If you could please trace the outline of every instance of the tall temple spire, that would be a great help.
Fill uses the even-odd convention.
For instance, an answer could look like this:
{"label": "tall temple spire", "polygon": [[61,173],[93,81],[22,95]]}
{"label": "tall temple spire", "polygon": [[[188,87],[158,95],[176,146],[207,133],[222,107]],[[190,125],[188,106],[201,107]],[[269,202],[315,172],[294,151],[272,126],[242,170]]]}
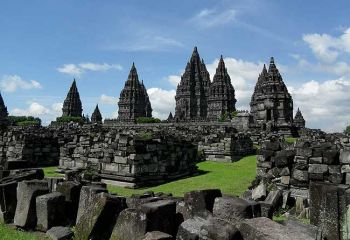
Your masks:
{"label": "tall temple spire", "polygon": [[250,107],[251,105],[251,113],[256,124],[265,124],[268,122],[272,122],[276,126],[290,125],[293,121],[293,100],[286,87],[280,74],[278,69],[275,64],[274,58],[271,57],[268,70],[267,72],[265,64],[261,73],[258,78],[251,100]]}
{"label": "tall temple spire", "polygon": [[232,116],[230,114],[236,110],[235,105],[236,101],[235,96],[235,91],[232,85],[231,80],[226,68],[222,55],[221,56],[214,77],[209,89],[208,106],[208,118],[212,120],[216,120],[225,114],[228,116]]}
{"label": "tall temple spire", "polygon": [[129,73],[128,78],[123,89],[120,94],[118,105],[119,106],[118,113],[118,120],[125,122],[135,122],[137,118],[142,117],[152,117],[152,110],[148,95],[145,87],[143,81],[141,83],[139,80],[138,74],[134,63],[133,63]]}
{"label": "tall temple spire", "polygon": [[293,120],[295,126],[299,128],[304,128],[306,123],[306,122],[299,108],[298,107],[296,114],[294,118],[294,122]]}
{"label": "tall temple spire", "polygon": [[176,101],[175,118],[179,121],[186,121],[195,120],[206,119],[207,115],[207,101],[210,83],[210,77],[205,65],[204,60],[200,58],[197,47],[194,47],[190,60],[187,64],[185,70],[184,74],[181,76],[181,80],[177,88],[176,96],[175,97]]}
{"label": "tall temple spire", "polygon": [[98,104],[97,104],[93,113],[91,117],[91,121],[92,123],[101,124],[102,122],[102,116],[98,106]]}
{"label": "tall temple spire", "polygon": [[1,91],[0,93],[0,125],[3,126],[8,124],[8,111],[6,106],[5,105],[3,98],[1,94]]}
{"label": "tall temple spire", "polygon": [[80,117],[82,117],[82,105],[77,87],[76,82],[76,80],[74,79],[66,98],[63,105],[63,115],[61,116]]}

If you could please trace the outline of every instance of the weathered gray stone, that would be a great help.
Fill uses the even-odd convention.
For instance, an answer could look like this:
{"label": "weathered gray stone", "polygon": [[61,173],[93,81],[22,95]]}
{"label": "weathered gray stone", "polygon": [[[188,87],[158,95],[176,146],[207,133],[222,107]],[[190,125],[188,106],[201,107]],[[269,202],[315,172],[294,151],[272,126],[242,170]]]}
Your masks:
{"label": "weathered gray stone", "polygon": [[14,225],[24,228],[34,228],[37,222],[36,209],[36,203],[35,201],[36,197],[45,194],[49,192],[48,185],[47,181],[41,180],[32,180],[28,181],[23,181],[18,183],[17,192],[17,205],[15,214],[14,219]]}
{"label": "weathered gray stone", "polygon": [[265,200],[266,201],[260,202],[261,208],[261,216],[264,217],[271,218],[272,220],[273,212],[276,210],[282,205],[282,191],[280,190],[275,190],[270,192]]}
{"label": "weathered gray stone", "polygon": [[199,240],[200,233],[201,229],[205,224],[207,220],[203,218],[196,216],[193,218],[191,218],[183,222],[179,227],[176,237],[177,240]]}
{"label": "weathered gray stone", "polygon": [[107,189],[103,188],[104,187],[90,186],[83,186],[81,189],[79,196],[78,208],[76,216],[76,223],[78,223],[81,217],[89,208],[90,204],[92,204],[95,196],[99,193],[105,192],[106,193],[108,192]]}
{"label": "weathered gray stone", "polygon": [[147,231],[159,231],[167,233],[171,235],[176,235],[176,202],[171,200],[161,200],[159,201],[146,203],[141,205],[141,211],[145,213],[147,218]]}
{"label": "weathered gray stone", "polygon": [[42,231],[46,231],[54,226],[59,226],[65,224],[66,219],[65,208],[65,198],[62,193],[57,192],[48,194],[42,195],[36,198],[36,204],[37,224],[37,228]]}
{"label": "weathered gray stone", "polygon": [[65,227],[59,226],[57,227],[53,227],[46,232],[46,234],[50,239],[55,240],[70,240],[73,238],[74,234],[74,233],[69,227]]}
{"label": "weathered gray stone", "polygon": [[192,191],[184,194],[184,199],[186,206],[191,214],[191,216],[199,215],[204,212],[207,211],[212,212],[215,199],[215,198],[220,197],[222,196],[221,191],[218,189],[210,189],[206,190],[202,190]]}
{"label": "weathered gray stone", "polygon": [[144,239],[142,240],[173,240],[173,237],[170,235],[163,232],[157,231],[153,231],[151,232],[147,232]]}
{"label": "weathered gray stone", "polygon": [[129,208],[124,210],[120,213],[115,226],[112,233],[111,240],[132,240],[130,239],[138,240],[142,240],[144,237],[147,231],[147,218],[145,213],[138,209],[133,209]]}
{"label": "weathered gray stone", "polygon": [[240,224],[238,228],[244,240],[257,240],[255,239],[264,240],[309,240],[314,239],[309,237],[308,235],[303,233],[299,231],[300,232],[289,231],[288,228],[267,218],[262,217],[260,218],[248,219],[244,221]]}
{"label": "weathered gray stone", "polygon": [[340,159],[340,163],[345,164],[350,164],[350,151],[345,150],[341,149],[343,150],[340,150],[340,154],[339,159]]}
{"label": "weathered gray stone", "polygon": [[308,172],[310,173],[323,174],[327,173],[328,169],[328,166],[325,164],[309,164],[309,167]]}
{"label": "weathered gray stone", "polygon": [[110,239],[113,229],[120,212],[126,208],[126,202],[125,198],[121,197],[113,196],[103,192],[96,195],[92,201],[92,203],[88,205],[76,225],[76,237],[78,240],[95,239],[107,240]]}
{"label": "weathered gray stone", "polygon": [[266,191],[266,185],[262,180],[259,185],[255,188],[253,189],[252,194],[252,199],[256,201],[259,200],[263,200],[266,196],[267,192]]}
{"label": "weathered gray stone", "polygon": [[206,220],[202,226],[201,226],[199,234],[199,240],[228,240],[226,239],[235,240],[240,240],[240,234],[237,228],[233,225],[221,219],[215,218],[209,218],[207,222]]}
{"label": "weathered gray stone", "polygon": [[243,220],[249,218],[257,217],[260,216],[260,206],[256,202],[250,201],[245,200],[237,197],[220,197],[215,199],[213,211],[213,215],[216,217],[226,221],[234,225]]}
{"label": "weathered gray stone", "polygon": [[301,182],[307,182],[309,178],[308,177],[308,171],[304,171],[296,169],[294,169],[292,177],[297,180]]}

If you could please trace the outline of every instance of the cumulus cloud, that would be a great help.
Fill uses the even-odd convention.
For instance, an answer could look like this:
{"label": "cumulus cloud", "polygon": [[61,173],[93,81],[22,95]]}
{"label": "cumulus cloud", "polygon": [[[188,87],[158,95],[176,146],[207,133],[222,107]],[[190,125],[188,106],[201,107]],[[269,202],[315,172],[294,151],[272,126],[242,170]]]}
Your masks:
{"label": "cumulus cloud", "polygon": [[58,117],[62,115],[62,110],[63,104],[64,103],[60,102],[49,104],[42,104],[38,102],[34,101],[32,102],[28,102],[26,108],[15,108],[9,111],[10,115],[19,116],[30,116],[37,117],[41,118],[42,122],[43,125],[47,125]]}
{"label": "cumulus cloud", "polygon": [[41,89],[42,87],[40,83],[34,80],[24,81],[20,76],[16,75],[4,75],[1,80],[0,82],[0,86],[3,91],[6,92],[14,92],[18,89],[26,89],[24,90],[33,89]]}
{"label": "cumulus cloud", "polygon": [[236,14],[237,13],[235,9],[217,10],[219,9],[203,9],[193,17],[189,20],[192,22],[201,27],[208,28],[220,25],[226,24],[234,20],[235,20]]}
{"label": "cumulus cloud", "polygon": [[74,64],[65,64],[61,67],[57,68],[57,70],[61,73],[67,74],[70,75],[79,77],[83,72],[83,70],[76,65]]}
{"label": "cumulus cloud", "polygon": [[309,46],[317,58],[322,61],[330,63],[335,61],[338,58],[339,54],[343,52],[350,53],[350,28],[346,28],[340,37],[334,37],[328,34],[320,34],[316,33],[303,35],[303,39]]}
{"label": "cumulus cloud", "polygon": [[89,71],[101,71],[103,72],[111,70],[116,70],[120,71],[124,68],[119,64],[113,64],[101,63],[103,64],[88,62],[83,62],[85,63],[73,64],[65,64],[61,67],[57,68],[58,71],[62,73],[77,77],[81,76],[84,72]]}
{"label": "cumulus cloud", "polygon": [[162,119],[167,119],[168,116],[171,111],[174,115],[175,105],[175,97],[176,91],[174,90],[166,90],[158,88],[148,88],[147,91],[152,106],[153,112],[153,116]]}
{"label": "cumulus cloud", "polygon": [[108,96],[104,94],[103,93],[100,97],[99,102],[103,104],[114,105],[116,105],[118,102],[118,98],[110,96]]}
{"label": "cumulus cloud", "polygon": [[349,93],[350,89],[350,78],[339,78],[337,79],[329,80],[322,82],[312,80],[304,83],[300,86],[296,87],[289,87],[289,90],[293,96],[295,108],[300,107],[307,122],[307,125],[313,128],[320,128],[323,130],[331,132],[336,131],[342,131],[350,119],[350,97]]}
{"label": "cumulus cloud", "polygon": [[180,83],[181,79],[181,76],[177,75],[170,75],[166,78],[168,82],[170,82],[173,86],[178,87],[176,86]]}

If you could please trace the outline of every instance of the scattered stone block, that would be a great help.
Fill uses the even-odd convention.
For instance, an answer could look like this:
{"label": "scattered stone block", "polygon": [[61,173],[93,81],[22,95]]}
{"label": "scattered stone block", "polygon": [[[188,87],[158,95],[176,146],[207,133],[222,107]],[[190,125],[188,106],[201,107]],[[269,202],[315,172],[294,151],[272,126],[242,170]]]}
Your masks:
{"label": "scattered stone block", "polygon": [[267,193],[266,190],[266,185],[262,180],[259,185],[255,188],[253,189],[252,194],[252,199],[256,201],[265,199]]}
{"label": "scattered stone block", "polygon": [[162,200],[154,202],[146,203],[141,205],[141,211],[145,213],[147,218],[147,231],[161,231],[167,233],[171,235],[175,235],[177,230],[176,221],[176,202],[171,200]]}
{"label": "scattered stone block", "polygon": [[133,209],[129,208],[124,210],[120,213],[112,233],[111,240],[128,240],[132,239],[137,240],[142,240],[144,237],[147,231],[147,218],[145,213],[138,209]]}
{"label": "scattered stone block", "polygon": [[253,201],[249,201],[236,197],[228,197],[220,197],[215,199],[213,211],[213,215],[218,218],[226,221],[234,225],[243,220],[249,218],[257,217],[260,216],[260,205]]}
{"label": "scattered stone block", "polygon": [[220,197],[222,196],[221,191],[218,189],[210,189],[206,190],[202,190],[192,191],[184,194],[184,201],[189,210],[191,214],[191,216],[199,215],[204,212],[207,211],[212,212],[215,199],[215,198]]}
{"label": "scattered stone block", "polygon": [[65,198],[62,193],[57,192],[53,192],[48,194],[42,195],[36,198],[36,202],[37,224],[37,229],[42,231],[46,231],[52,227],[57,226],[64,225],[66,220],[65,209]]}
{"label": "scattered stone block", "polygon": [[314,240],[314,238],[310,238],[307,234],[300,232],[289,231],[288,228],[267,218],[262,217],[260,218],[248,219],[242,222],[238,227],[239,230],[244,240],[257,240],[255,239],[264,240],[282,240],[280,239],[287,240]]}
{"label": "scattered stone block", "polygon": [[273,213],[276,210],[282,205],[282,191],[280,190],[275,190],[270,192],[265,200],[266,201],[260,202],[261,208],[261,215],[262,217],[266,217],[272,219]]}
{"label": "scattered stone block", "polygon": [[173,237],[170,235],[163,232],[158,231],[154,231],[152,232],[147,232],[144,239],[142,240],[173,240]]}
{"label": "scattered stone block", "polygon": [[58,227],[53,227],[46,232],[46,234],[50,239],[55,240],[70,240],[73,238],[74,234],[74,232],[68,227],[56,226]]}
{"label": "scattered stone block", "polygon": [[81,217],[86,210],[87,208],[88,210],[89,205],[93,203],[94,197],[95,196],[99,193],[105,192],[106,193],[108,192],[107,189],[103,188],[104,187],[87,186],[83,186],[81,189],[79,196],[78,208],[76,216],[76,221],[74,222],[78,223]]}
{"label": "scattered stone block", "polygon": [[70,220],[70,222],[74,223],[76,219],[79,202],[80,195],[80,191],[82,187],[83,186],[79,183],[72,181],[59,182],[56,188],[58,192],[62,193],[65,198],[66,203],[65,204],[67,215],[67,216]]}
{"label": "scattered stone block", "polygon": [[179,227],[176,237],[177,240],[199,240],[200,233],[201,229],[206,223],[207,220],[203,218],[196,216],[194,217],[189,219],[183,222]]}
{"label": "scattered stone block", "polygon": [[110,239],[115,224],[120,212],[126,208],[126,202],[125,198],[111,195],[103,192],[96,195],[93,199],[91,204],[87,205],[84,211],[76,225],[76,236],[77,240],[96,239],[106,240]]}
{"label": "scattered stone block", "polygon": [[48,185],[47,181],[41,180],[31,180],[29,181],[23,181],[18,183],[17,192],[17,205],[14,218],[14,224],[19,227],[26,228],[34,228],[37,222],[36,209],[36,197],[49,193]]}

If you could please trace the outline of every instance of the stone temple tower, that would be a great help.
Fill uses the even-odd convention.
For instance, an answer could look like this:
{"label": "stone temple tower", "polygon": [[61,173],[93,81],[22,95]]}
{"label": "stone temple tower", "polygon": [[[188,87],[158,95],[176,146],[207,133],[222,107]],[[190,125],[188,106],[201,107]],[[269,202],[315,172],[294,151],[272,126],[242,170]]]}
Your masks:
{"label": "stone temple tower", "polygon": [[0,125],[3,126],[8,124],[8,112],[7,107],[6,107],[2,96],[0,92]]}
{"label": "stone temple tower", "polygon": [[175,115],[174,118],[178,121],[203,120],[207,118],[207,101],[209,94],[210,81],[210,77],[203,60],[201,60],[198,52],[197,47],[195,47],[189,62],[187,64],[185,71],[177,88],[175,99],[176,101]]}
{"label": "stone temple tower", "polygon": [[299,128],[304,128],[306,123],[306,122],[299,108],[298,109],[294,118],[294,125]]}
{"label": "stone temple tower", "polygon": [[79,93],[77,88],[75,78],[66,97],[65,101],[64,99],[63,110],[63,117],[67,116],[74,117],[82,117],[82,111],[83,111],[82,107],[82,103],[80,99]]}
{"label": "stone temple tower", "polygon": [[255,123],[259,125],[263,125],[269,123],[276,127],[291,125],[293,121],[293,100],[287,89],[279,72],[272,57],[270,61],[269,69],[267,71],[265,64],[262,71],[259,76],[250,102],[251,112]]}
{"label": "stone temple tower", "polygon": [[98,105],[96,105],[95,109],[91,117],[91,122],[94,123],[101,124],[102,122],[102,116],[100,111]]}
{"label": "stone temple tower", "polygon": [[136,119],[140,117],[152,117],[152,109],[146,89],[143,83],[144,82],[140,83],[135,65],[133,63],[127,80],[123,89],[120,94],[118,105],[119,108],[118,113],[118,121],[127,122],[135,122]]}
{"label": "stone temple tower", "polygon": [[222,55],[221,57],[212,82],[209,89],[208,108],[208,119],[212,120],[216,120],[225,113],[229,115],[236,110],[235,105],[236,101],[235,96],[235,91],[231,83],[231,79],[227,72],[224,61]]}

